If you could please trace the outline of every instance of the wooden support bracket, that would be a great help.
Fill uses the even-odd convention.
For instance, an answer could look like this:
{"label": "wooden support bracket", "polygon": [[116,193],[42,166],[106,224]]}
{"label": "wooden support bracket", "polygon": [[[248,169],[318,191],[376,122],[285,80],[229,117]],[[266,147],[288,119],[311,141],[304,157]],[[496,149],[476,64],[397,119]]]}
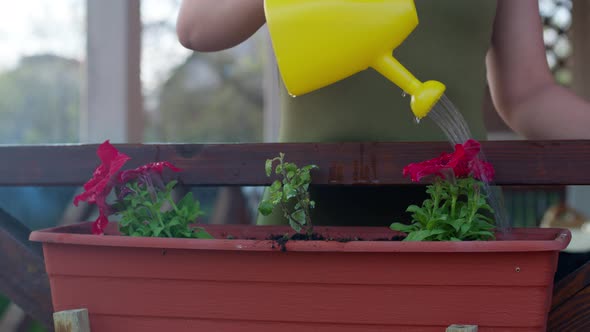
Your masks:
{"label": "wooden support bracket", "polygon": [[89,318],[87,309],[74,309],[76,310],[71,310],[56,312],[53,315],[55,330],[57,332],[90,332]]}

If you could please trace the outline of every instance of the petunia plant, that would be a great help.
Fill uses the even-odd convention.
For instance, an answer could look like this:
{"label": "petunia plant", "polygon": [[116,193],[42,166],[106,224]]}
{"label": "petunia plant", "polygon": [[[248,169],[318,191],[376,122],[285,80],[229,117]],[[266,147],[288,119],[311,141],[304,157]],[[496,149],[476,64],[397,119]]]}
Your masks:
{"label": "petunia plant", "polygon": [[488,204],[483,185],[494,178],[494,170],[491,164],[479,159],[480,143],[474,140],[469,140],[462,144],[457,144],[453,153],[443,153],[437,158],[417,163],[410,164],[403,169],[404,176],[409,176],[414,183],[429,179],[432,183],[425,190],[430,197],[422,202],[422,206],[412,205],[407,208],[407,212],[412,212],[412,224],[393,223],[390,229],[408,234],[404,241],[452,241],[475,240],[489,240],[494,239],[494,222],[492,218],[494,211]]}
{"label": "petunia plant", "polygon": [[[172,198],[172,192],[177,182],[172,180],[164,184],[163,175],[164,170],[168,169],[174,172],[182,171],[167,161],[150,163],[134,169],[121,171],[121,167],[131,158],[120,152],[107,140],[99,146],[97,153],[101,161],[101,165],[96,168],[91,179],[84,185],[84,192],[74,198],[74,202],[76,206],[82,201],[98,205],[99,215],[92,227],[93,234],[103,235],[111,215],[119,215],[121,219],[119,226],[119,230],[122,234],[130,236],[200,238],[213,238],[204,229],[193,225],[197,218],[203,214],[198,201],[194,199],[190,192],[177,202]],[[115,201],[109,204],[106,199],[114,190],[115,196]]]}

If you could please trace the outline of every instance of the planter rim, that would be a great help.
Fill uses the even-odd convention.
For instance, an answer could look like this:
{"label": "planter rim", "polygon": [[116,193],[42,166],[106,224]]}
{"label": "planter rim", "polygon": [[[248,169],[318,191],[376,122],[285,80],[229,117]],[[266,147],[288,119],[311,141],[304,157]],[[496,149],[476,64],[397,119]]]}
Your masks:
{"label": "planter rim", "polygon": [[[510,233],[504,234],[498,233],[496,241],[438,242],[372,241],[384,237],[392,237],[399,233],[394,232],[385,227],[330,227],[315,227],[319,233],[335,237],[350,237],[359,236],[370,240],[345,242],[331,241],[288,241],[285,248],[289,252],[339,252],[412,253],[435,252],[447,253],[452,252],[503,252],[560,251],[567,247],[571,239],[571,232],[566,229],[544,228],[514,228]],[[291,228],[284,226],[222,225],[204,225],[203,227],[215,236],[223,238],[213,240],[165,238],[130,237],[118,235],[116,223],[110,223],[104,236],[91,235],[91,222],[77,224],[34,231],[30,234],[30,241],[56,244],[110,247],[175,249],[230,251],[280,251],[281,247],[275,241],[265,239],[270,234],[279,234],[292,233]],[[230,234],[241,235],[246,238],[258,238],[249,240],[225,239]]]}

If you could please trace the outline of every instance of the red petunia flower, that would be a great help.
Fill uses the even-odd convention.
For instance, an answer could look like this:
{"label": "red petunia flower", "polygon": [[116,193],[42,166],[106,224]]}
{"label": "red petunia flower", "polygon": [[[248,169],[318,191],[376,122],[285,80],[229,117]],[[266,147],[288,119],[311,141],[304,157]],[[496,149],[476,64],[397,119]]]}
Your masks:
{"label": "red petunia flower", "polygon": [[471,163],[470,167],[472,171],[472,175],[477,179],[481,180],[488,183],[492,181],[495,175],[495,171],[493,167],[490,163],[478,159],[474,159]]}
{"label": "red petunia flower", "polygon": [[100,235],[104,234],[104,231],[109,222],[108,217],[104,214],[101,212],[99,216],[92,226],[92,233],[96,235]]}
{"label": "red petunia flower", "polygon": [[432,176],[438,176],[444,178],[444,170],[454,169],[460,160],[460,153],[456,154],[452,154],[443,153],[440,157],[421,162],[409,164],[403,170],[403,175],[406,176],[410,175],[412,182],[418,182],[427,177]]}
{"label": "red petunia flower", "polygon": [[164,167],[166,167],[175,172],[180,172],[181,170],[169,162],[165,161],[161,162],[155,162],[147,164],[132,170],[127,170],[120,173],[118,178],[120,183],[124,183],[135,179],[141,176],[149,176],[153,172],[154,172],[160,175],[163,173]]}
{"label": "red petunia flower", "polygon": [[494,175],[494,169],[490,164],[477,158],[481,147],[479,142],[470,139],[463,144],[456,144],[454,152],[450,154],[446,153],[442,153],[440,157],[417,163],[410,164],[404,168],[403,173],[404,177],[410,175],[412,182],[418,182],[429,176],[435,176],[445,178],[445,172],[452,170],[455,178],[464,178],[471,175],[480,180],[488,182],[492,180]]}
{"label": "red petunia flower", "polygon": [[106,198],[114,186],[116,179],[116,174],[120,169],[130,158],[126,155],[120,152],[107,140],[99,146],[97,153],[102,163],[95,170],[92,177],[84,186],[84,192],[74,198],[74,205],[78,206],[79,201],[85,201],[90,204],[97,204],[101,214],[93,226],[93,232],[95,228],[99,231],[105,228],[104,222],[108,223],[107,217],[109,208],[106,202]]}
{"label": "red petunia flower", "polygon": [[481,144],[473,139],[471,139],[462,144],[465,152],[464,157],[459,164],[454,170],[456,177],[463,178],[471,175],[472,176],[477,179],[486,182],[492,182],[494,175],[494,170],[491,164],[478,158],[481,148]]}

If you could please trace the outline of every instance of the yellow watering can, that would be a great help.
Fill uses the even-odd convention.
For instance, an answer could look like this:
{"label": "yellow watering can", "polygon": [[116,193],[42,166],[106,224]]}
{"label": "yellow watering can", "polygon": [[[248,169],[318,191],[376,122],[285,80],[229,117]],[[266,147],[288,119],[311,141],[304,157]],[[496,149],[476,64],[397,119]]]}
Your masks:
{"label": "yellow watering can", "polygon": [[327,86],[371,67],[376,70],[412,96],[411,109],[418,119],[424,118],[445,92],[445,85],[436,81],[421,82],[392,56],[393,50],[400,45],[419,23],[414,0],[265,0],[265,14],[280,72],[288,92],[294,96],[302,95]]}

